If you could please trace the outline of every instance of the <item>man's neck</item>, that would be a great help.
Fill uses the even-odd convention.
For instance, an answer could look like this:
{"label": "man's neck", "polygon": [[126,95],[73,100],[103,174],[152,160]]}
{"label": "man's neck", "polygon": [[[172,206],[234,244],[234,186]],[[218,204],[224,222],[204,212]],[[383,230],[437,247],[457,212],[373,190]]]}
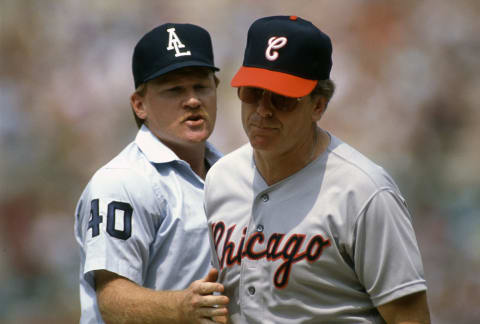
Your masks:
{"label": "man's neck", "polygon": [[180,159],[185,161],[189,164],[191,168],[200,178],[205,179],[206,173],[205,156],[206,146],[206,142],[202,142],[186,146],[175,145],[171,145],[167,144],[175,153]]}
{"label": "man's neck", "polygon": [[298,145],[288,152],[283,154],[263,152],[254,149],[254,156],[256,167],[268,185],[272,185],[290,176],[299,171],[318,157],[322,153],[326,150],[330,140],[328,135],[322,130],[317,128],[309,140],[308,140],[302,145]]}

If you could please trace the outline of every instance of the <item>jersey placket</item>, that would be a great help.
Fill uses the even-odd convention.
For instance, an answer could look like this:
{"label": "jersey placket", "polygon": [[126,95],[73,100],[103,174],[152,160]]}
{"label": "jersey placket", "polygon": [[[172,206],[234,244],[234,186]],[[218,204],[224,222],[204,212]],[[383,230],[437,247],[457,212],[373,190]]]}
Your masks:
{"label": "jersey placket", "polygon": [[[262,222],[263,217],[268,216],[268,212],[270,200],[270,194],[269,190],[265,190],[257,194],[253,203],[250,220],[247,229],[246,237],[249,238],[245,243],[244,251],[247,253],[241,264],[240,287],[241,308],[243,314],[249,314],[249,324],[252,320],[262,323],[264,318],[265,310],[265,298],[264,294],[269,291],[269,285],[270,281],[268,267],[265,253],[267,246],[267,241],[265,235],[266,230]],[[251,240],[255,241],[249,244]]]}

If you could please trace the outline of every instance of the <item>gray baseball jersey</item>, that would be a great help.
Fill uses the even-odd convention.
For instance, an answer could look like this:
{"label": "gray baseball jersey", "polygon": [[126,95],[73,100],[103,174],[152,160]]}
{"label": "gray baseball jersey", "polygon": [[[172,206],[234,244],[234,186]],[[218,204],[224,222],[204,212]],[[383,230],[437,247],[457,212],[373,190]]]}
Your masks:
{"label": "gray baseball jersey", "polygon": [[[139,285],[157,290],[177,290],[186,288],[192,282],[205,276],[212,265],[207,225],[203,207],[203,180],[194,173],[186,162],[181,160],[152,134],[145,124],[139,131],[135,141],[127,146],[122,152],[93,176],[80,198],[76,211],[75,234],[81,252],[80,278],[81,323],[103,323],[98,308],[94,286],[93,271],[103,269],[116,273],[131,280]],[[211,166],[220,156],[219,153],[207,143],[206,159]]]}
{"label": "gray baseball jersey", "polygon": [[375,307],[406,295],[426,289],[421,258],[405,201],[391,178],[383,169],[331,134],[331,142],[325,153],[296,173],[269,187],[256,169],[250,144],[244,146],[221,159],[208,173],[205,189],[205,206],[211,233],[211,244],[220,273],[219,280],[225,286],[226,294],[231,300],[229,307],[232,323],[385,323]]}

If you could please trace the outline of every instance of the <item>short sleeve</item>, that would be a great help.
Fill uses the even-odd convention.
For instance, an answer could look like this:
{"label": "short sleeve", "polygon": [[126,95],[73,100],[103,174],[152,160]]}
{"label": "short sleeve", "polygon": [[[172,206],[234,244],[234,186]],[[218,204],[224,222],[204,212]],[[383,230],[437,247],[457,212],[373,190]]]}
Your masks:
{"label": "short sleeve", "polygon": [[107,169],[97,173],[92,179],[81,198],[82,208],[78,215],[80,226],[81,243],[85,256],[83,273],[87,279],[90,271],[101,270],[108,270],[133,281],[140,285],[143,284],[150,255],[149,247],[155,237],[156,227],[156,216],[159,212],[156,207],[155,197],[150,185],[145,180],[134,175],[127,169]]}
{"label": "short sleeve", "polygon": [[354,252],[355,264],[355,270],[375,306],[383,304],[415,292],[426,290],[426,286],[421,258],[410,216],[404,200],[398,193],[389,189],[383,189],[374,194],[358,218],[355,230],[355,248]]}

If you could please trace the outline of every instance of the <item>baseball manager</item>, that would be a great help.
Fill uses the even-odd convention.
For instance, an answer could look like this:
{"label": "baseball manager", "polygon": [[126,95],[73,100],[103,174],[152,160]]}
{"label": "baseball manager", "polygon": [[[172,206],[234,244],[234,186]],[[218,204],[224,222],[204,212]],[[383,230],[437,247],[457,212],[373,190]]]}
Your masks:
{"label": "baseball manager", "polygon": [[330,78],[332,63],[332,46],[330,38],[311,23],[297,16],[275,16],[258,19],[249,29],[243,64],[231,82],[241,101],[241,118],[249,143],[222,158],[212,168],[207,176],[205,191],[205,206],[211,233],[211,242],[219,277],[230,300],[229,312],[231,323],[330,323],[430,323],[422,261],[407,205],[395,183],[385,170],[328,131],[317,126],[326,110],[335,88]]}

